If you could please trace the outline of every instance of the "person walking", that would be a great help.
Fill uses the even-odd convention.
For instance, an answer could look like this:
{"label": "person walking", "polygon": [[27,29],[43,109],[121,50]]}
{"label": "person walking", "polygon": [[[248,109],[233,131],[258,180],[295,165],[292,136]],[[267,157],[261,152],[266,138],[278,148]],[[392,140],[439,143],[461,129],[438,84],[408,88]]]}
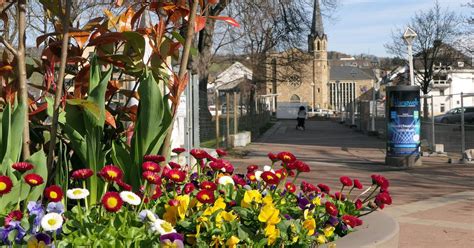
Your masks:
{"label": "person walking", "polygon": [[300,129],[305,130],[305,119],[307,118],[307,114],[306,110],[304,106],[300,106],[297,116],[297,124],[296,129],[302,128]]}

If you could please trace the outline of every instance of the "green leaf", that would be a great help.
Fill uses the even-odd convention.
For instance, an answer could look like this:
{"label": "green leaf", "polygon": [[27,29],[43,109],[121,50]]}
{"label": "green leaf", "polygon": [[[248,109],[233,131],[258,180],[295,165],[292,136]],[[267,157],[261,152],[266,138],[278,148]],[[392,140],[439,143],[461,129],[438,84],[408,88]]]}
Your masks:
{"label": "green leaf", "polygon": [[40,150],[29,157],[26,161],[34,165],[35,166],[33,170],[32,169],[32,173],[35,173],[39,175],[44,179],[44,183],[38,186],[34,187],[34,188],[31,192],[27,201],[36,201],[42,194],[48,180],[48,174],[47,167],[46,154],[42,151],[44,150]]}
{"label": "green leaf", "polygon": [[129,31],[127,32],[123,32],[122,35],[126,38],[127,42],[127,44],[133,48],[134,52],[138,53],[141,58],[143,58],[144,53],[145,49],[145,40],[143,36],[140,33],[136,32]]}
{"label": "green leaf", "polygon": [[100,119],[101,112],[99,106],[93,102],[85,99],[68,99],[66,102],[71,105],[78,106],[82,107],[82,108],[90,113],[98,120]]}
{"label": "green leaf", "polygon": [[[11,106],[12,105],[8,104],[3,113],[2,118],[2,146],[0,149],[0,161],[2,161],[2,166],[7,160],[11,160],[13,162],[18,162],[20,158],[21,153],[22,141],[23,123],[26,107],[24,104],[20,104],[15,107],[12,114],[11,111]],[[0,169],[0,172],[4,173],[6,169],[3,165]]]}
{"label": "green leaf", "polygon": [[[166,111],[169,107],[165,103],[159,87],[152,74],[149,71],[145,79],[141,80],[138,92],[140,96],[140,103],[139,103],[137,120],[134,131],[134,135],[132,138],[132,146],[131,148],[136,174],[135,176],[139,177],[139,171],[138,166],[141,166],[144,154],[157,154],[164,139],[163,134],[169,129],[169,123]],[[134,183],[133,187],[138,187],[138,185]]]}
{"label": "green leaf", "polygon": [[133,162],[131,158],[130,153],[127,149],[120,145],[118,142],[114,141],[112,144],[111,156],[113,163],[121,168],[124,172],[124,174],[126,178],[126,182],[130,182],[138,180],[138,182],[140,178],[133,177],[131,176],[137,174],[132,171],[132,170],[136,169],[132,166]]}

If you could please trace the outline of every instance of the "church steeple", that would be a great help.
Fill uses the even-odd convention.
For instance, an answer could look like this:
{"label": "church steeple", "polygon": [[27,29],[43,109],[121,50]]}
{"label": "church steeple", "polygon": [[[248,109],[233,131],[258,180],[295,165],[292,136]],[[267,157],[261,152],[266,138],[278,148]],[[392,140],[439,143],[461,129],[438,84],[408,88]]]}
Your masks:
{"label": "church steeple", "polygon": [[[319,0],[314,0],[313,18],[312,21],[311,32],[308,38],[309,52],[312,52],[316,50],[319,51],[319,50],[325,50],[325,46],[324,49],[323,49],[322,44],[323,42],[325,45],[327,39],[326,35],[324,32],[323,22]],[[319,46],[319,48],[317,44],[321,44]]]}

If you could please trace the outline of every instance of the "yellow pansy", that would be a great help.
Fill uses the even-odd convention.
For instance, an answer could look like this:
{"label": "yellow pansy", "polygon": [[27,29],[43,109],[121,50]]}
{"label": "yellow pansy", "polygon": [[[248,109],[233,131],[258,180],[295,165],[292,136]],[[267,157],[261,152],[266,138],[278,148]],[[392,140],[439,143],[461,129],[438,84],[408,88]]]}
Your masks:
{"label": "yellow pansy", "polygon": [[315,240],[319,243],[317,244],[323,244],[327,242],[327,240],[325,236],[323,235],[318,235],[317,239]]}
{"label": "yellow pansy", "polygon": [[312,202],[314,205],[320,206],[321,204],[321,199],[318,195],[318,197],[315,197]]}
{"label": "yellow pansy", "polygon": [[213,206],[206,209],[203,213],[204,216],[209,216],[211,215],[218,210],[227,208],[224,200],[222,197],[219,197],[215,202]]}
{"label": "yellow pansy", "polygon": [[231,210],[231,212],[223,211],[222,211],[217,214],[215,220],[216,218],[216,225],[219,229],[220,228],[223,222],[223,221],[230,222],[236,219],[237,215],[234,215]]}
{"label": "yellow pansy", "polygon": [[240,239],[235,236],[232,236],[227,240],[226,245],[227,247],[232,248],[236,248],[238,243],[240,242]]}
{"label": "yellow pansy", "polygon": [[270,194],[266,195],[263,199],[263,201],[262,201],[264,205],[272,205],[273,207],[273,200]]}
{"label": "yellow pansy", "polygon": [[246,191],[243,198],[241,202],[241,206],[247,208],[251,206],[252,202],[261,203],[262,199],[262,197],[259,191],[257,190],[249,190],[247,191]]}
{"label": "yellow pansy", "polygon": [[275,225],[267,225],[265,229],[265,237],[266,235],[268,242],[267,240],[267,245],[272,245],[276,241],[280,234],[280,232],[278,228],[277,229]]}
{"label": "yellow pansy", "polygon": [[314,234],[316,227],[316,223],[314,219],[315,218],[310,218],[306,220],[303,223],[303,227],[308,230],[308,235],[310,236]]}
{"label": "yellow pansy", "polygon": [[172,224],[172,225],[176,225],[178,213],[178,209],[176,206],[172,206],[166,205],[165,208],[165,212],[163,216],[163,219],[168,222]]}
{"label": "yellow pansy", "polygon": [[190,198],[189,195],[180,195],[175,199],[179,201],[178,210],[178,214],[181,220],[183,220],[185,219],[185,215],[187,211],[190,202]]}
{"label": "yellow pansy", "polygon": [[332,226],[328,226],[324,228],[323,231],[325,236],[328,237],[328,238],[333,236],[335,228]]}
{"label": "yellow pansy", "polygon": [[261,210],[259,215],[258,218],[260,222],[267,223],[267,225],[273,225],[278,224],[281,220],[280,216],[280,211],[277,209],[272,205],[265,205]]}

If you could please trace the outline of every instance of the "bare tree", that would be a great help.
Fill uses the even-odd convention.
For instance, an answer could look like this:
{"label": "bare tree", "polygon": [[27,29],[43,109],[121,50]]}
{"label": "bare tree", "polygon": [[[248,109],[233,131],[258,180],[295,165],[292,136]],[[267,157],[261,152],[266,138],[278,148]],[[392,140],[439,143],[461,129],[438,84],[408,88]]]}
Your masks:
{"label": "bare tree", "polygon": [[[197,73],[199,77],[199,116],[201,135],[202,140],[210,139],[213,132],[214,126],[212,122],[212,117],[208,109],[207,86],[209,78],[209,68],[213,53],[214,39],[216,23],[216,20],[211,18],[207,18],[207,22],[205,27],[196,37],[198,54],[197,58],[192,63],[192,70]],[[207,8],[207,16],[217,16],[221,14],[232,1],[233,0],[222,0],[215,4],[207,3],[204,8]]]}
{"label": "bare tree", "polygon": [[[445,48],[453,43],[458,35],[459,27],[461,20],[460,16],[455,12],[448,9],[442,9],[438,1],[432,8],[426,11],[420,11],[413,17],[408,25],[418,34],[413,45],[414,61],[414,71],[417,83],[420,87],[423,94],[428,94],[431,89],[433,76],[437,73],[435,69],[434,65],[440,63],[444,64],[449,61],[449,52]],[[406,48],[402,36],[403,30],[401,27],[392,33],[392,42],[384,45],[389,53],[401,58],[406,58]],[[423,112],[426,119],[428,116],[428,107],[427,98],[424,98],[424,105]]]}

